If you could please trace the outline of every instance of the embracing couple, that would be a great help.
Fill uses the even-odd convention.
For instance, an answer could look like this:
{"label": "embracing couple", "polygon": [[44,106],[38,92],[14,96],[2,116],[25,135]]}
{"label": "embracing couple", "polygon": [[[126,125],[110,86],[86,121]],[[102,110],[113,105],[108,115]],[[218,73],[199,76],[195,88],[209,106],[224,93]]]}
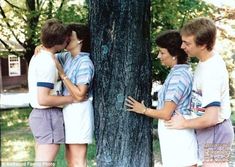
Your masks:
{"label": "embracing couple", "polygon": [[[148,108],[143,104],[130,97],[125,101],[129,111],[135,112],[150,117],[158,119],[158,130],[163,167],[194,167],[201,163],[205,167],[228,167],[229,158],[231,153],[231,148],[234,138],[234,134],[232,125],[230,119],[231,112],[229,96],[229,78],[225,63],[221,57],[213,50],[216,39],[216,27],[212,20],[205,18],[197,18],[184,25],[180,32],[172,30],[164,32],[158,36],[156,42],[159,48],[158,58],[160,59],[162,64],[171,68],[171,70],[158,94],[158,104],[157,109]],[[192,57],[197,57],[199,61],[193,76],[187,63],[187,56]]]}
{"label": "embracing couple", "polygon": [[[90,35],[88,26],[80,24],[70,24],[66,26],[57,20],[55,19],[50,19],[42,26],[40,39],[42,44],[43,45],[35,50],[37,50],[31,59],[28,71],[28,83],[29,87],[30,103],[33,108],[29,118],[29,124],[35,140],[35,163],[43,163],[36,166],[52,166],[51,162],[53,162],[59,150],[59,145],[65,143],[67,163],[69,167],[86,167],[87,165],[86,159],[87,149],[87,144],[92,143],[94,125],[94,121],[92,101],[92,82],[94,75],[94,66],[89,56],[90,48]],[[64,49],[68,52],[59,52]],[[49,165],[45,165],[47,161]]]}

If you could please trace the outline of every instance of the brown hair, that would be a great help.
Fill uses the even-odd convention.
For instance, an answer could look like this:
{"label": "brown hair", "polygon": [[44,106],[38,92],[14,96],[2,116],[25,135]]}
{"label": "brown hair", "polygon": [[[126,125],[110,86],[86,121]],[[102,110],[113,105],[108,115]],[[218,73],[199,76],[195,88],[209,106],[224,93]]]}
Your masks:
{"label": "brown hair", "polygon": [[60,45],[63,44],[67,37],[68,36],[66,26],[63,25],[62,22],[61,22],[56,19],[48,19],[42,28],[41,31],[41,35],[40,40],[41,38],[41,42],[45,48],[50,48],[56,45]]}
{"label": "brown hair", "polygon": [[216,36],[216,27],[212,20],[209,20],[211,19],[201,17],[193,20],[184,25],[182,29],[181,30],[181,35],[191,36],[192,34],[195,38],[195,41],[196,45],[206,45],[207,50],[211,51],[213,48],[215,44]]}
{"label": "brown hair", "polygon": [[171,56],[177,58],[177,64],[187,64],[188,56],[183,49],[181,49],[182,40],[180,35],[179,31],[175,30],[168,30],[163,32],[159,35],[158,35],[156,39],[156,43],[159,47],[167,49]]}
{"label": "brown hair", "polygon": [[67,26],[68,33],[69,32],[71,35],[72,31],[75,31],[78,39],[81,40],[82,40],[82,46],[81,51],[84,52],[90,52],[90,33],[88,25],[80,24],[76,23],[72,23]]}

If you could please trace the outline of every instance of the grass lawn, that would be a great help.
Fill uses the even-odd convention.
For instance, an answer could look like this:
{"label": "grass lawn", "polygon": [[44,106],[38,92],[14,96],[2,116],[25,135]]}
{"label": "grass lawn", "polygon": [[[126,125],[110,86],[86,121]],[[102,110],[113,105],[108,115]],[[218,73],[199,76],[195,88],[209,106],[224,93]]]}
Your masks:
{"label": "grass lawn", "polygon": [[[30,108],[23,108],[21,109],[15,109],[0,111],[1,139],[1,160],[3,164],[9,162],[16,162],[18,167],[20,162],[22,162],[23,166],[28,166],[24,164],[28,162],[33,162],[35,154],[34,153],[34,140],[28,125],[28,117],[31,110]],[[95,167],[96,163],[95,159],[96,149],[95,143],[94,142],[88,146],[88,152],[87,156],[88,160],[88,167]],[[56,159],[56,167],[66,167],[66,162],[64,156],[64,145],[62,145]],[[153,142],[154,157],[154,161],[158,161],[159,163],[160,157],[160,150],[159,143],[155,135]],[[235,126],[235,112],[232,113],[231,120]],[[156,129],[157,124],[157,120],[154,120],[153,125]]]}
{"label": "grass lawn", "polygon": [[[19,166],[19,164],[22,164],[22,166],[28,166],[26,165],[29,161],[33,162],[35,154],[34,153],[34,140],[28,125],[28,117],[31,110],[30,108],[23,108],[21,109],[17,109],[5,110],[0,112],[1,116],[0,118],[1,130],[1,161],[4,163],[1,165],[15,163],[17,164],[13,166]],[[95,164],[95,160],[96,148],[94,143],[93,143],[88,146],[88,166],[91,167],[97,166]],[[64,145],[62,145],[56,159],[56,167],[64,167],[66,166],[66,162],[64,156]]]}
{"label": "grass lawn", "polygon": [[[18,109],[13,109],[0,111],[1,138],[1,160],[3,163],[18,163],[12,166],[19,166],[20,163],[23,166],[27,166],[27,162],[33,162],[35,154],[34,151],[34,140],[28,124],[28,119],[31,109],[29,108],[22,108]],[[96,146],[94,142],[88,146],[88,151],[87,155],[88,161],[88,167],[95,167],[96,163],[95,159],[96,157]],[[64,145],[62,145],[56,159],[56,167],[66,167],[66,162],[64,156]],[[160,155],[159,157],[160,151],[159,144],[158,140],[153,140],[153,147],[155,160],[160,161]]]}

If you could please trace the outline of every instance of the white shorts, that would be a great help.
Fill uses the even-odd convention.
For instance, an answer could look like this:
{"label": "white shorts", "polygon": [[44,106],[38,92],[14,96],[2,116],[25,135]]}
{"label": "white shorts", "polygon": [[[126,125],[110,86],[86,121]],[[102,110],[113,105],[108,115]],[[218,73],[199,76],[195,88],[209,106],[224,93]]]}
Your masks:
{"label": "white shorts", "polygon": [[63,112],[65,128],[65,143],[68,144],[88,144],[92,143],[93,134],[94,128],[94,116],[92,103],[91,99],[86,101],[77,103],[73,103],[68,105],[63,108]]}
{"label": "white shorts", "polygon": [[158,124],[159,139],[160,143],[160,147],[162,158],[162,162],[164,167],[183,167],[192,165],[197,164],[198,159],[196,134],[195,136],[195,134],[194,129],[189,129],[179,130],[171,129],[167,129],[164,124],[164,120],[159,119]]}

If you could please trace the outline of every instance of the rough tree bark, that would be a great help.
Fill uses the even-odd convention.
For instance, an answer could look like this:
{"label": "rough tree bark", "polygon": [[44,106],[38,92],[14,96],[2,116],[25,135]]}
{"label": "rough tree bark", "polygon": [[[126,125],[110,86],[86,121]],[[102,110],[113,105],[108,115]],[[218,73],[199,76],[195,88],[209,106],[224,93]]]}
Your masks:
{"label": "rough tree bark", "polygon": [[89,0],[90,25],[92,37],[92,58],[94,62],[96,73],[94,83],[94,97],[95,119],[95,133],[97,148],[97,167],[148,167],[152,166],[152,119],[133,113],[126,111],[125,102],[125,98],[129,95],[139,100],[144,100],[147,106],[151,106],[151,99],[150,95],[151,87],[151,68],[150,45],[150,0],[120,0],[116,1],[110,0]]}

